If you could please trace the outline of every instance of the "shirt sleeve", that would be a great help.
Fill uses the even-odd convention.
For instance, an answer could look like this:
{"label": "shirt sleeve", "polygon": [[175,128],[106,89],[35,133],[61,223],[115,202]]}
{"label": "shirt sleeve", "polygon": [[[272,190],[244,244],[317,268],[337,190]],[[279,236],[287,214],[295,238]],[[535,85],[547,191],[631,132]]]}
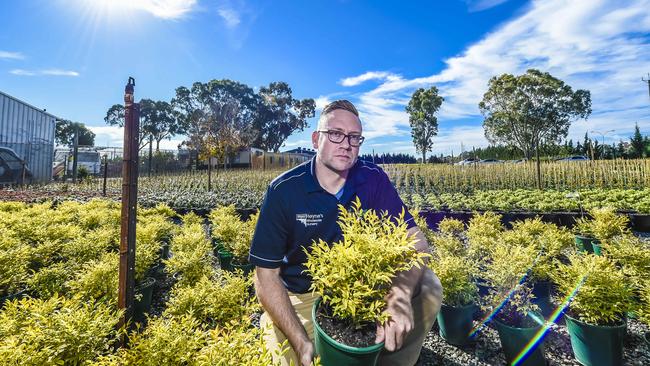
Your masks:
{"label": "shirt sleeve", "polygon": [[415,221],[408,209],[399,196],[398,192],[390,181],[386,173],[382,170],[379,177],[378,189],[375,196],[376,200],[375,209],[379,212],[387,211],[390,216],[395,217],[399,217],[404,208],[404,220],[409,229],[416,226]]}
{"label": "shirt sleeve", "polygon": [[285,210],[280,193],[269,187],[263,201],[253,237],[249,254],[249,260],[251,264],[261,267],[268,268],[276,268],[280,267],[287,252],[288,229]]}

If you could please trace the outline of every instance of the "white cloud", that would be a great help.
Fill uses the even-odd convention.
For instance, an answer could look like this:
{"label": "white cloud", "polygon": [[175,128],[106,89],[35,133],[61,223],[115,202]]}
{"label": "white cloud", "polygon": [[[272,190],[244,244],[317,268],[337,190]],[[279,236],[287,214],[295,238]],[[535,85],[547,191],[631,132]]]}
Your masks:
{"label": "white cloud", "polygon": [[0,51],[0,59],[8,59],[21,60],[25,58],[25,57],[22,53],[18,52],[2,51]]}
{"label": "white cloud", "polygon": [[[436,74],[410,79],[386,72],[375,71],[344,79],[346,85],[357,85],[366,80],[381,79],[381,84],[361,94],[357,101],[368,137],[393,135],[408,127],[408,117],[403,110],[415,88],[436,85],[445,99],[439,114],[440,133],[433,151],[446,153],[444,135],[479,146],[487,144],[479,124],[482,120],[478,107],[490,77],[504,73],[520,74],[529,68],[539,68],[563,80],[576,89],[591,90],[593,114],[586,122],[575,122],[570,131],[570,138],[577,139],[586,131],[615,129],[625,136],[631,134],[634,123],[638,121],[642,130],[650,127],[647,87],[642,84],[640,79],[650,68],[650,11],[650,0],[622,1],[595,1],[539,0],[533,2],[524,14],[508,22],[469,47],[459,55],[445,60],[445,68]],[[463,118],[474,120],[473,125],[452,127],[453,134],[447,133],[447,122]]]}
{"label": "white cloud", "polygon": [[37,74],[33,72],[21,69],[14,69],[9,71],[10,74],[21,76],[33,76]]}
{"label": "white cloud", "polygon": [[54,69],[30,70],[18,69],[14,69],[9,71],[10,74],[21,76],[63,76],[76,77],[80,75],[78,72],[70,70]]}
{"label": "white cloud", "polygon": [[177,19],[185,16],[195,8],[197,1],[195,0],[135,0],[137,1],[127,0],[132,3],[134,7],[147,11],[157,17],[165,19]]}
{"label": "white cloud", "polygon": [[79,76],[79,73],[75,71],[58,69],[46,69],[39,72],[43,75],[60,76],[70,76],[75,77]]}
{"label": "white cloud", "polygon": [[231,8],[221,8],[218,10],[218,14],[222,17],[225,22],[226,26],[231,29],[237,27],[241,22],[241,17],[239,13],[235,10]]}
{"label": "white cloud", "polygon": [[319,96],[319,97],[315,99],[315,107],[316,111],[320,111],[321,110],[328,104],[332,101],[328,96]]}
{"label": "white cloud", "polygon": [[468,3],[468,8],[470,12],[477,12],[481,11],[486,10],[499,5],[508,1],[509,0],[466,0],[467,5]]}
{"label": "white cloud", "polygon": [[387,72],[382,72],[370,71],[356,77],[352,77],[344,78],[338,82],[343,86],[355,86],[363,83],[370,80],[392,80],[399,77],[398,76]]}

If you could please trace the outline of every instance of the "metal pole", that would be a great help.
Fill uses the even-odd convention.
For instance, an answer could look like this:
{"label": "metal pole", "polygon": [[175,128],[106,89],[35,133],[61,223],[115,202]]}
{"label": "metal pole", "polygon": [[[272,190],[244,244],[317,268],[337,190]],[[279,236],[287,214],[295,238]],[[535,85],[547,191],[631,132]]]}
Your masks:
{"label": "metal pole", "polygon": [[78,156],[78,138],[79,126],[77,123],[75,126],[74,140],[73,143],[73,160],[72,173],[72,177],[73,183],[77,183],[77,178]]}
{"label": "metal pole", "polygon": [[122,201],[120,247],[119,285],[118,302],[118,307],[124,310],[124,314],[120,325],[127,325],[133,315],[135,275],[135,244],[136,222],[137,189],[138,167],[139,105],[133,102],[135,80],[130,76],[124,94],[125,108],[124,151],[122,169]]}
{"label": "metal pole", "polygon": [[108,162],[107,155],[104,155],[104,165],[103,180],[102,195],[105,196],[106,196],[107,177]]}

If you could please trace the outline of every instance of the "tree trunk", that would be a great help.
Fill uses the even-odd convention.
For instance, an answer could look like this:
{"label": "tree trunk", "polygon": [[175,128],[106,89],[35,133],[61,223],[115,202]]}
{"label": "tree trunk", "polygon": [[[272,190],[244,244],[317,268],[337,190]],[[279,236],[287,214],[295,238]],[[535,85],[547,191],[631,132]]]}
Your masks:
{"label": "tree trunk", "polygon": [[422,163],[425,164],[426,164],[426,152],[423,152],[422,155]]}
{"label": "tree trunk", "polygon": [[153,137],[151,134],[149,141],[149,154],[148,161],[149,159],[148,169],[148,174],[149,178],[151,176],[152,168],[152,159],[153,141]]}
{"label": "tree trunk", "polygon": [[541,190],[542,189],[541,178],[541,166],[539,152],[539,142],[537,141],[535,146],[536,162],[536,168],[537,188]]}

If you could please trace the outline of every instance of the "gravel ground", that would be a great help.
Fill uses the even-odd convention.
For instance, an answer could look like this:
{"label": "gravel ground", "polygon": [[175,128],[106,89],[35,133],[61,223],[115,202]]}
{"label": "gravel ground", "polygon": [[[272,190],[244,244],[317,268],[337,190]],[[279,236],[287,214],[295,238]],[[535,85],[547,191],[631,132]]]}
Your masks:
{"label": "gravel ground", "polygon": [[[436,323],[427,336],[420,357],[420,365],[443,365],[450,366],[473,365],[505,365],[506,361],[502,351],[499,338],[496,330],[490,327],[479,333],[474,344],[463,347],[452,346],[438,335],[438,326]],[[581,365],[574,358],[568,333],[566,327],[562,325],[553,327],[545,339],[545,354],[550,366],[557,365]],[[624,352],[624,365],[650,365],[650,351],[646,347],[642,338],[644,332],[649,331],[648,327],[634,320],[629,320]]]}

